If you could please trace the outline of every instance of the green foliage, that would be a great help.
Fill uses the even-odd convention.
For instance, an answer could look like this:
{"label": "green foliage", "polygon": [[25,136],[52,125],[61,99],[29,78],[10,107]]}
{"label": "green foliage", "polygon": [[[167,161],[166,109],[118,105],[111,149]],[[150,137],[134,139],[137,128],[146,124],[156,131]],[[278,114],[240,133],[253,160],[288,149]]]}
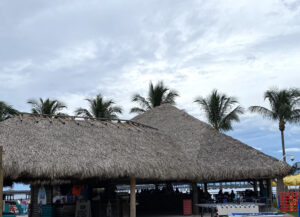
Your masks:
{"label": "green foliage", "polygon": [[193,102],[197,102],[205,113],[208,121],[216,130],[221,131],[227,131],[232,130],[232,122],[237,121],[235,122],[240,122],[239,115],[244,113],[244,109],[240,106],[234,106],[239,103],[238,102],[236,98],[232,97],[229,97],[224,94],[218,93],[218,91],[217,90],[213,90],[211,94],[206,98],[200,97],[199,97]]}
{"label": "green foliage", "polygon": [[264,117],[273,120],[279,121],[279,127],[282,132],[285,128],[285,124],[288,122],[293,123],[300,122],[300,107],[299,109],[300,101],[300,90],[295,88],[279,90],[276,87],[265,92],[264,99],[269,101],[270,109],[260,106],[253,106],[249,107],[250,112],[255,112],[260,114]]}
{"label": "green foliage", "polygon": [[138,103],[140,107],[133,107],[130,112],[131,113],[139,113],[139,114],[165,103],[175,104],[175,98],[179,96],[179,94],[174,90],[170,90],[168,87],[167,88],[161,80],[157,85],[154,86],[151,81],[149,85],[148,96],[145,98],[138,94],[135,94],[132,98],[132,102],[134,102]]}
{"label": "green foliage", "polygon": [[0,102],[0,121],[2,121],[10,117],[10,116],[17,115],[18,113],[17,109],[16,111],[12,106],[6,104],[5,102],[1,101]]}
{"label": "green foliage", "polygon": [[114,106],[115,102],[114,104],[113,100],[104,100],[101,94],[98,94],[95,98],[85,99],[88,101],[89,105],[89,109],[79,108],[75,111],[76,115],[80,115],[89,117],[100,118],[117,119],[118,117],[117,113],[118,114],[122,114],[122,108],[118,106]]}
{"label": "green foliage", "polygon": [[31,99],[26,102],[29,104],[31,104],[32,108],[32,112],[33,114],[50,115],[65,115],[61,113],[58,112],[65,108],[67,108],[67,107],[64,103],[57,100],[52,100],[48,98],[45,100],[44,101],[41,97],[39,100]]}

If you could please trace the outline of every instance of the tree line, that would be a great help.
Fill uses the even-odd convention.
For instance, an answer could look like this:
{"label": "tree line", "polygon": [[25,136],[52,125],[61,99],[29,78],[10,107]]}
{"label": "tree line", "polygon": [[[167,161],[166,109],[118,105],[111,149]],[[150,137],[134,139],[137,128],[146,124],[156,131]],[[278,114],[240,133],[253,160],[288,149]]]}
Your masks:
{"label": "tree line", "polygon": [[[286,123],[295,123],[300,122],[300,90],[296,88],[283,89],[271,88],[264,93],[264,100],[268,101],[270,108],[259,106],[252,106],[247,109],[251,112],[259,114],[268,119],[273,120],[278,122],[281,135],[281,139],[283,156],[283,160],[286,161],[284,137],[284,132]],[[193,101],[198,104],[206,116],[208,123],[215,129],[220,132],[224,132],[232,130],[232,123],[240,121],[240,115],[245,114],[245,109],[239,105],[237,98],[221,93],[215,89],[206,97],[199,96]],[[131,108],[130,113],[140,114],[166,103],[175,105],[175,99],[180,96],[177,91],[169,88],[161,81],[154,85],[150,82],[147,96],[142,96],[138,94],[133,95],[132,100],[138,106]],[[104,99],[102,95],[98,93],[97,97],[85,99],[88,103],[88,108],[79,108],[74,111],[75,115],[89,117],[100,118],[117,119],[119,114],[123,112],[122,108],[115,103],[112,99]],[[68,107],[64,103],[56,99],[41,99],[31,99],[26,102],[32,106],[31,112],[34,114],[47,115],[68,115],[60,111]],[[15,108],[0,100],[0,122],[19,113]]]}

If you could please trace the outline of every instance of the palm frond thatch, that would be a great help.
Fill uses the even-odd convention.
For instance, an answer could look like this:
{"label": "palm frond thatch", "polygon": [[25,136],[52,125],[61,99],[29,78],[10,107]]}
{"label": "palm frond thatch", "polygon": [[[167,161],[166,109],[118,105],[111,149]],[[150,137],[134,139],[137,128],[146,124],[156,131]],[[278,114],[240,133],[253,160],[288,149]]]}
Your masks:
{"label": "palm frond thatch", "polygon": [[[0,145],[3,146],[4,153],[3,158],[3,164],[5,179],[17,181],[52,180],[79,179],[77,180],[94,178],[101,179],[111,179],[126,178],[133,176],[138,179],[161,180],[192,180],[197,179],[197,175],[190,166],[190,162],[185,151],[168,136],[161,133],[156,129],[138,124],[133,122],[125,122],[97,121],[93,119],[87,120],[80,120],[69,116],[64,118],[53,118],[47,119],[40,116],[25,116],[21,119],[18,117],[11,118],[0,123]],[[201,173],[199,179],[203,178]],[[181,169],[184,166],[185,170]]]}
{"label": "palm frond thatch", "polygon": [[205,173],[205,179],[211,181],[248,180],[255,180],[285,176],[291,172],[291,167],[287,164],[263,153],[231,137],[217,131],[209,125],[197,119],[169,104],[165,104],[137,116],[133,120],[156,128],[176,139],[187,152],[191,162],[197,162],[194,166],[198,174]]}

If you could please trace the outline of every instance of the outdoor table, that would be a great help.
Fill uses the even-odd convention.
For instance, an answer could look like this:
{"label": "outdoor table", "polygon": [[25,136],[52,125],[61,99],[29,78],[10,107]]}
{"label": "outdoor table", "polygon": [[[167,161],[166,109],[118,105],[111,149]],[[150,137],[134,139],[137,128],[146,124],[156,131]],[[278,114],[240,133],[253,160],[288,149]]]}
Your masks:
{"label": "outdoor table", "polygon": [[252,203],[248,202],[250,203],[214,203],[198,204],[194,204],[198,207],[201,207],[201,217],[203,217],[203,208],[207,208],[211,210],[211,217],[214,217],[215,211],[216,210],[217,211],[219,216],[225,215],[228,216],[230,212],[231,213],[259,213],[259,206],[262,206],[266,204],[262,203]]}

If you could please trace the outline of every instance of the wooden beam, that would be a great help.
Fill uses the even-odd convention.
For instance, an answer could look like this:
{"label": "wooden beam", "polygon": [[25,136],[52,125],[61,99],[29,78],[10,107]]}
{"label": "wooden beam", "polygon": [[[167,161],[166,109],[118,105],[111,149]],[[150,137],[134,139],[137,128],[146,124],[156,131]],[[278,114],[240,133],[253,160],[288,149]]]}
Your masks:
{"label": "wooden beam", "polygon": [[197,215],[199,214],[199,210],[197,206],[195,205],[198,204],[198,191],[197,184],[198,183],[194,182],[192,184],[192,188],[193,196],[192,194],[193,199],[192,201],[193,215]]}
{"label": "wooden beam", "polygon": [[131,177],[130,180],[130,217],[136,217],[136,191],[135,193],[136,187],[136,179],[133,177]]}
{"label": "wooden beam", "polygon": [[3,209],[3,169],[2,164],[3,164],[2,160],[3,148],[4,147],[0,146],[0,217],[2,217]]}

